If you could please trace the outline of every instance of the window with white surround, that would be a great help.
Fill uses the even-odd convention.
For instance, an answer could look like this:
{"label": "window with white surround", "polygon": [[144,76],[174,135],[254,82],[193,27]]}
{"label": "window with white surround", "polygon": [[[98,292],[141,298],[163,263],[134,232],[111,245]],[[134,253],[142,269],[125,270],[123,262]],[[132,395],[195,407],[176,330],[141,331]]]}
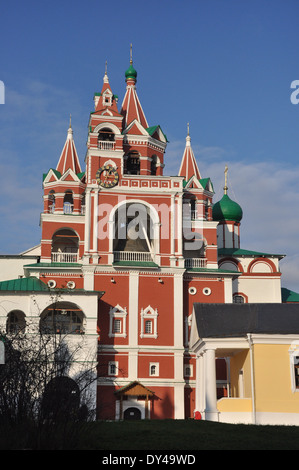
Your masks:
{"label": "window with white surround", "polygon": [[108,366],[108,375],[111,376],[117,376],[118,374],[118,362],[113,361],[109,361]]}
{"label": "window with white surround", "polygon": [[113,308],[111,306],[109,313],[110,318],[109,327],[109,337],[126,337],[127,333],[126,332],[126,324],[127,310],[119,305],[118,305]]}
{"label": "window with white surround", "polygon": [[141,309],[141,330],[140,337],[143,338],[152,338],[156,339],[158,337],[157,328],[157,322],[158,314],[157,309],[153,309],[150,305],[145,309]]}
{"label": "window with white surround", "polygon": [[155,363],[157,362],[153,363],[150,363],[149,366],[149,375],[152,376],[159,376],[159,363]]}

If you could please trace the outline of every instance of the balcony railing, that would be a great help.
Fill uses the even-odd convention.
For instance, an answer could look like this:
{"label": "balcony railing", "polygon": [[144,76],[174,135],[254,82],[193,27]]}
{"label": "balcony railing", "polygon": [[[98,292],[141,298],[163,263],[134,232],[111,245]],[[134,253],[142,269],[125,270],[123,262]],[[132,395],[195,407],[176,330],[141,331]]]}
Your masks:
{"label": "balcony railing", "polygon": [[115,142],[113,141],[103,141],[99,140],[98,143],[98,148],[101,150],[114,150],[115,148]]}
{"label": "balcony railing", "polygon": [[207,263],[207,262],[206,258],[188,258],[186,259],[185,260],[185,268],[205,268]]}
{"label": "balcony railing", "polygon": [[137,252],[121,251],[117,251],[115,252],[114,253],[114,262],[125,261],[146,262],[151,262],[153,261],[152,254],[149,252]]}
{"label": "balcony railing", "polygon": [[71,214],[73,213],[73,209],[74,205],[69,203],[65,203],[63,207],[63,210],[64,214]]}
{"label": "balcony railing", "polygon": [[78,253],[74,253],[58,252],[52,252],[51,259],[52,262],[67,263],[77,263],[78,261]]}
{"label": "balcony railing", "polygon": [[[63,213],[66,214],[73,214],[74,206],[73,204],[64,204],[63,209]],[[54,214],[55,212],[55,204],[52,205],[48,207],[48,212]],[[81,215],[84,215],[85,213],[85,205],[82,205],[80,211]]]}

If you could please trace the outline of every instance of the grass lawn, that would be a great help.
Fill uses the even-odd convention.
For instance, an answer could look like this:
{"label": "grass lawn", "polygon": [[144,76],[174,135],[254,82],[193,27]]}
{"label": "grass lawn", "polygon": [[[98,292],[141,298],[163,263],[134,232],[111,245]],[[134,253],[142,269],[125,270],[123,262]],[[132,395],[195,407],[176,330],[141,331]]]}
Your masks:
{"label": "grass lawn", "polygon": [[10,427],[0,425],[0,450],[95,450],[102,451],[101,455],[125,453],[131,455],[136,455],[136,450],[148,455],[152,451],[168,451],[182,454],[184,452],[190,453],[202,450],[299,450],[299,426],[273,426],[235,425],[205,421],[191,420],[147,420],[135,421],[82,423],[78,425],[69,423],[65,426],[49,428],[37,428],[26,425]]}
{"label": "grass lawn", "polygon": [[81,450],[171,450],[176,451],[187,450],[299,450],[299,426],[270,426],[238,425],[190,420],[165,420],[143,421],[103,422],[90,423],[81,438]]}

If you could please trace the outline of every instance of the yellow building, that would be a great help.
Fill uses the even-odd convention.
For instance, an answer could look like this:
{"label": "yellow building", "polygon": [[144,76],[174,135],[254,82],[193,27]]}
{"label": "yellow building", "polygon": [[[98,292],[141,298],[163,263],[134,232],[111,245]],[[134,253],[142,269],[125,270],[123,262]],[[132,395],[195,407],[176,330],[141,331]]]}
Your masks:
{"label": "yellow building", "polygon": [[[196,389],[196,410],[200,412],[202,419],[230,423],[272,424],[299,425],[299,304],[260,303],[262,304],[194,304],[190,337],[190,347],[196,355],[197,378]],[[217,400],[216,363],[221,357],[225,359],[227,370],[226,396]]]}

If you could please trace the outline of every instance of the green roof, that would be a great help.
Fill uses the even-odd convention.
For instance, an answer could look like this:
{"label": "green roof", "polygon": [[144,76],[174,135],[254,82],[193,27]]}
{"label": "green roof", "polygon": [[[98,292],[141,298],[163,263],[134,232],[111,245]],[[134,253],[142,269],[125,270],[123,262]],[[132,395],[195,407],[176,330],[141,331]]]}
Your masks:
{"label": "green roof", "polygon": [[43,176],[43,181],[44,181],[50,171],[52,170],[59,180],[61,177],[61,173],[55,169],[51,168],[50,168],[47,173],[44,173]]}
{"label": "green roof", "polygon": [[[43,182],[47,176],[51,170],[52,170],[58,179],[60,179],[62,175],[60,172],[55,169],[52,168],[48,170],[48,172],[43,174]],[[85,174],[85,172],[81,172],[77,174],[77,175],[79,179],[82,179]]]}
{"label": "green roof", "polygon": [[299,302],[299,293],[297,293],[286,288],[282,288],[281,290],[282,300],[283,303],[288,302]]}
{"label": "green roof", "polygon": [[0,291],[21,292],[66,292],[70,293],[71,292],[76,294],[81,293],[85,293],[90,292],[94,293],[98,295],[103,295],[105,291],[87,291],[84,289],[78,289],[56,288],[50,288],[43,282],[39,279],[35,277],[25,277],[11,280],[0,281]]}
{"label": "green roof", "polygon": [[165,134],[162,130],[160,126],[161,125],[153,125],[155,126],[151,126],[146,129],[146,130],[149,134],[151,136],[154,134],[157,129],[160,129],[166,140],[168,142],[167,136]]}
{"label": "green roof", "polygon": [[[208,183],[210,183],[211,184],[212,192],[214,192],[214,190],[212,182],[210,178],[209,177],[207,178],[202,178],[198,180],[201,185],[203,188],[204,189],[210,191],[207,187]],[[187,180],[184,179],[183,183],[183,187],[186,187],[188,183],[193,177],[194,175]]]}
{"label": "green roof", "polygon": [[213,185],[212,182],[210,178],[201,178],[199,181],[203,188],[204,189],[208,189],[206,188],[209,182],[211,183],[212,190],[214,191]]}
{"label": "green roof", "polygon": [[218,249],[218,255],[223,256],[234,256],[238,257],[239,256],[245,256],[258,257],[256,256],[263,257],[277,257],[282,258],[286,255],[278,254],[273,254],[262,252],[247,250],[241,249],[229,248],[223,249],[225,248],[222,248]]}
{"label": "green roof", "polygon": [[239,204],[231,200],[227,194],[224,194],[221,200],[214,204],[213,209],[213,220],[218,221],[226,220],[238,222],[242,219],[243,213],[242,209]]}
{"label": "green roof", "polygon": [[8,280],[0,282],[0,291],[33,291],[37,292],[44,291],[48,291],[50,290],[48,286],[37,278],[35,277],[30,277],[28,278],[24,277],[26,278],[21,278],[10,280]]}
{"label": "green roof", "polygon": [[132,64],[130,64],[129,68],[126,70],[125,75],[126,79],[128,79],[132,78],[136,80],[137,78],[137,72],[134,68]]}

